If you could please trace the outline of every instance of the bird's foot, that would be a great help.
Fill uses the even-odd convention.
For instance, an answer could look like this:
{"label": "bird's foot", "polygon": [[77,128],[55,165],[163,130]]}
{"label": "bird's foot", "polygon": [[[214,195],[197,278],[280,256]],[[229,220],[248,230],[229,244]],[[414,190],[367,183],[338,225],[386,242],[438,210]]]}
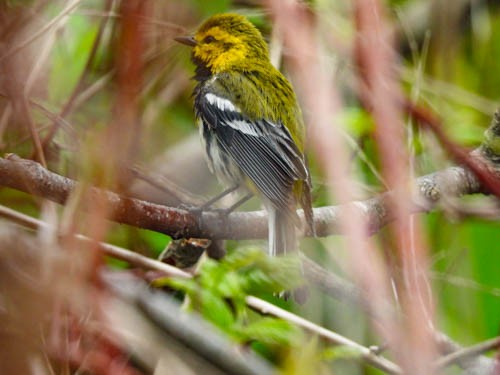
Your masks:
{"label": "bird's foot", "polygon": [[228,216],[234,209],[233,207],[225,208],[214,208],[210,206],[205,205],[197,206],[183,204],[179,206],[179,208],[188,212],[197,218],[199,228],[204,228],[203,224],[204,214],[213,215],[212,218],[215,216],[216,219],[221,222],[221,225],[227,225],[227,220]]}

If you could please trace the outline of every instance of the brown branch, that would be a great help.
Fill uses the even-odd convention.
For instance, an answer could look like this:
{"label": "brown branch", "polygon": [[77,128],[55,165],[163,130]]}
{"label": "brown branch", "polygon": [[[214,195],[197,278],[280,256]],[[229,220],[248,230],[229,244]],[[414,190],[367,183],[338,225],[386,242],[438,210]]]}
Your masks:
{"label": "brown branch", "polygon": [[[250,239],[265,238],[267,234],[267,215],[264,211],[244,212],[235,212],[226,217],[215,212],[203,212],[200,218],[186,210],[163,206],[142,200],[122,196],[112,192],[92,187],[89,191],[89,197],[103,196],[107,200],[112,213],[110,219],[117,222],[155,231],[177,238]],[[49,171],[34,161],[23,159],[11,154],[4,158],[0,158],[0,185],[12,188],[59,203],[64,204],[78,183],[73,180]],[[451,167],[440,171],[417,178],[415,182],[415,201],[412,208],[413,212],[428,212],[443,198],[483,192],[483,187],[473,173],[464,167]],[[394,219],[387,207],[386,202],[392,192],[386,192],[376,197],[363,201],[349,203],[368,217],[370,235],[375,233]],[[338,224],[341,220],[346,209],[346,205],[322,207],[314,209],[317,236],[324,236],[339,233]],[[491,175],[500,180],[500,164],[489,163]],[[479,150],[471,153],[479,158]]]}
{"label": "brown branch", "polygon": [[[196,237],[204,234],[199,231],[196,217],[188,212],[174,208],[167,207],[136,199],[122,196],[118,194],[93,187],[89,187],[88,192],[89,200],[99,197],[106,200],[111,212],[110,219],[117,222],[155,231],[171,235],[173,237]],[[0,158],[0,185],[6,186],[48,199],[57,203],[64,204],[78,184],[73,180],[59,175],[49,171],[36,162],[20,158],[10,153],[6,158]]]}

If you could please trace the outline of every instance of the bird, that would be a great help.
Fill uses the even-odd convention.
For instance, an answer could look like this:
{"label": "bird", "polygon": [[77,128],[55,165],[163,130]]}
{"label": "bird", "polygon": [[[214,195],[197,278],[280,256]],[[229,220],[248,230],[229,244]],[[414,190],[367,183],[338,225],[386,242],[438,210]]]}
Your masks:
{"label": "bird", "polygon": [[175,37],[176,41],[192,48],[191,59],[195,66],[194,110],[209,168],[228,190],[242,189],[260,197],[268,213],[268,253],[273,256],[290,253],[297,250],[297,231],[302,225],[296,210],[299,205],[303,208],[307,229],[314,236],[310,173],[304,152],[305,140],[305,127],[297,98],[291,84],[279,70],[271,64],[267,43],[259,31],[244,15],[225,13],[212,16],[202,23],[193,35]]}

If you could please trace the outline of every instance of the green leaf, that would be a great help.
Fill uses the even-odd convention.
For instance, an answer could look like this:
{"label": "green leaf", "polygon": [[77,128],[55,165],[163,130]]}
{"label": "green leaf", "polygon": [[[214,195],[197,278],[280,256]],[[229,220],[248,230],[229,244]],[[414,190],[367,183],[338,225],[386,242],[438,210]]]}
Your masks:
{"label": "green leaf", "polygon": [[322,359],[331,361],[343,359],[357,359],[361,358],[361,351],[357,349],[350,346],[344,345],[329,347],[323,350],[321,355]]}
{"label": "green leaf", "polygon": [[168,286],[174,289],[182,291],[188,294],[188,295],[192,295],[197,292],[198,288],[196,281],[194,279],[178,278],[174,278],[167,277],[163,278],[159,278],[152,281],[152,286],[157,287],[163,287]]}
{"label": "green leaf", "polygon": [[193,296],[193,303],[196,308],[196,302],[201,304],[201,314],[207,319],[227,333],[231,333],[235,320],[232,312],[226,301],[210,292],[203,290],[199,296]]}
{"label": "green leaf", "polygon": [[241,276],[234,272],[229,272],[224,274],[222,279],[220,283],[216,287],[217,291],[223,296],[227,298],[244,298],[245,294],[242,288]]}
{"label": "green leaf", "polygon": [[296,327],[286,321],[274,318],[265,317],[244,327],[240,327],[239,330],[240,334],[245,337],[248,341],[257,340],[272,346],[291,345],[297,344],[301,341],[302,337],[301,331]]}
{"label": "green leaf", "polygon": [[269,273],[265,272],[261,269],[255,268],[246,272],[242,278],[243,289],[250,294],[271,293],[276,293],[281,291],[286,288],[283,284],[276,281]]}
{"label": "green leaf", "polygon": [[202,265],[199,275],[199,279],[200,285],[204,288],[211,290],[216,290],[228,271],[214,260],[210,259],[206,259]]}
{"label": "green leaf", "polygon": [[261,249],[253,247],[248,247],[246,248],[240,248],[234,251],[229,254],[223,259],[221,263],[226,267],[231,270],[236,270],[253,265],[258,261],[263,259],[267,256]]}

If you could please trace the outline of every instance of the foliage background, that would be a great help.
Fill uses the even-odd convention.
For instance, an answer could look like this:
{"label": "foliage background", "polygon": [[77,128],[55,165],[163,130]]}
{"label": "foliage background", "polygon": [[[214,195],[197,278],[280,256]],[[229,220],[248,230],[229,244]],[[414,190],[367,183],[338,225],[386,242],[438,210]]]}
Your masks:
{"label": "foliage background", "polygon": [[[399,0],[386,3],[396,32],[404,91],[408,96],[434,110],[442,121],[448,136],[460,145],[472,149],[479,145],[500,98],[500,7],[493,1],[444,1]],[[121,110],[116,97],[116,65],[121,53],[117,47],[120,17],[115,13],[108,20],[91,64],[86,66],[104,18],[106,1],[84,0],[67,15],[58,27],[48,30],[19,53],[14,76],[0,76],[3,90],[7,85],[27,87],[29,97],[53,113],[60,113],[75,92],[77,99],[64,117],[67,122],[55,136],[48,159],[49,168],[61,174],[106,186],[106,181],[97,170],[102,157],[95,135],[105,130]],[[175,44],[173,37],[191,31],[205,18],[215,13],[237,10],[250,17],[261,29],[267,38],[271,38],[271,26],[263,7],[251,1],[169,1],[149,1],[143,26],[144,36],[141,88],[137,104],[140,121],[140,135],[132,162],[161,173],[193,193],[209,196],[220,189],[198,156],[197,130],[194,124],[191,97],[193,68],[187,49]],[[492,204],[484,195],[462,199],[433,213],[421,216],[429,251],[431,286],[436,306],[436,325],[460,344],[469,345],[500,334],[500,225],[498,220],[485,219],[476,214],[468,214],[464,209]],[[344,101],[342,117],[344,126],[360,148],[352,150],[352,165],[365,198],[385,189],[372,170],[380,168],[373,139],[373,123],[370,116],[360,104],[353,88],[355,71],[350,44],[355,33],[349,1],[330,1],[316,0],[309,4],[321,17],[327,41],[330,37],[338,48],[330,57]],[[360,310],[326,298],[313,289],[309,302],[303,306],[281,301],[265,290],[266,298],[365,345],[381,344]],[[18,32],[11,45],[38,30],[69,4],[62,1],[7,1],[0,5],[2,15],[17,13],[30,21],[22,25],[10,25]],[[452,164],[433,136],[419,129],[408,119],[408,145],[412,150],[413,176],[423,175]],[[110,223],[106,235],[107,241],[153,257],[157,256],[172,239],[160,234]],[[301,245],[307,254],[348,278],[346,260],[348,251],[336,235],[323,239],[304,239]],[[22,122],[2,115],[2,151],[30,157],[33,152],[28,132]],[[3,187],[0,192],[0,203],[32,215],[40,216],[41,200]],[[315,206],[331,204],[323,174],[311,154]],[[347,361],[325,361],[339,373],[377,373],[372,369]],[[128,186],[129,192],[146,194],[152,201],[166,202],[158,191],[145,190],[139,181]],[[32,115],[41,135],[53,122],[39,110],[32,108]],[[266,246],[263,242],[229,242],[229,251],[239,247]],[[391,245],[385,229],[376,238],[381,244]],[[244,209],[259,209],[259,201],[254,198]],[[7,102],[0,98],[0,107],[6,114]],[[178,169],[186,159],[193,159],[185,168]],[[363,160],[362,154],[373,164],[368,166]],[[385,256],[390,260],[394,255],[388,250]],[[218,325],[224,327],[229,322],[223,321]]]}

